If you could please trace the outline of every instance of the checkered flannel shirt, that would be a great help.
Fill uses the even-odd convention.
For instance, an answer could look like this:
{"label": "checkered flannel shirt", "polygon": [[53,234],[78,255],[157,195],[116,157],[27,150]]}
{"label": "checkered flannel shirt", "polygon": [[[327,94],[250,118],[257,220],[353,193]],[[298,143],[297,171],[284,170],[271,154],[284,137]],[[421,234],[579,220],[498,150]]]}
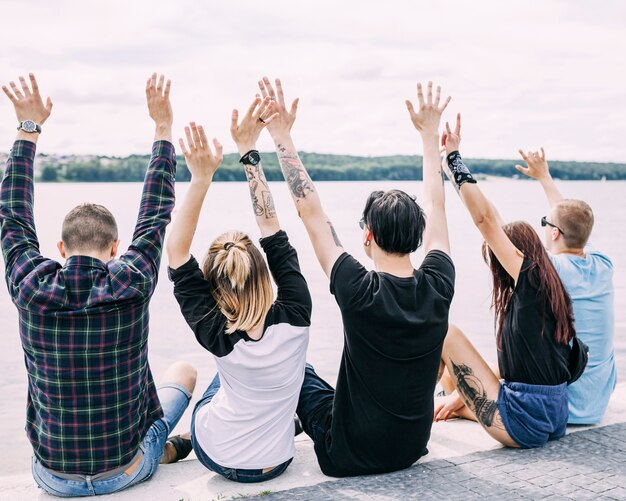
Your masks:
{"label": "checkered flannel shirt", "polygon": [[19,328],[28,376],[27,419],[26,430],[35,454],[44,466],[59,472],[93,475],[127,464],[132,459],[151,424],[163,415],[148,362],[148,304],[157,282],[164,235],[174,204],[175,153],[173,145],[166,141],[155,141],[145,179],[139,214],[131,246],[120,258],[106,262],[86,256],[71,256],[64,266],[40,255],[33,217],[33,167],[36,144],[26,141],[16,141],[9,157],[0,191],[1,242],[6,268],[6,280],[11,297],[19,312]]}

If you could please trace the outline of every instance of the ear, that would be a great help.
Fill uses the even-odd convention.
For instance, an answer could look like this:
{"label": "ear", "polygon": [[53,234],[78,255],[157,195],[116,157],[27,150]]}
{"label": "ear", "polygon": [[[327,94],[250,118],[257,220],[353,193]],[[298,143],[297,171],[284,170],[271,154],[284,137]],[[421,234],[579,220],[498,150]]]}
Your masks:
{"label": "ear", "polygon": [[110,256],[111,258],[115,258],[117,254],[119,245],[120,244],[120,240],[115,240],[117,241],[114,241],[111,247],[111,251]]}
{"label": "ear", "polygon": [[66,259],[66,251],[64,247],[64,245],[62,241],[58,241],[57,246],[57,247],[62,258]]}
{"label": "ear", "polygon": [[557,241],[561,236],[561,232],[556,228],[552,228],[552,241]]}

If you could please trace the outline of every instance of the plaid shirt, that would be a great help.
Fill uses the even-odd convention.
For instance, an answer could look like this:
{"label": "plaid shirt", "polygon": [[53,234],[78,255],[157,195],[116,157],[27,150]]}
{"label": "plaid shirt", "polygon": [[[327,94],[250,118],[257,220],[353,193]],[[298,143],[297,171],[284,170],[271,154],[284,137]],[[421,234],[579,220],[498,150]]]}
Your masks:
{"label": "plaid shirt", "polygon": [[36,144],[26,141],[16,141],[10,154],[0,192],[1,240],[9,292],[19,311],[19,327],[28,375],[27,421],[26,431],[35,453],[44,466],[59,472],[92,475],[127,464],[133,458],[150,425],[163,415],[148,362],[148,303],[156,285],[164,235],[174,204],[175,153],[173,145],[165,141],[155,142],[144,185],[139,216],[130,248],[121,258],[105,262],[86,256],[71,256],[64,266],[40,255],[33,217],[33,167]]}

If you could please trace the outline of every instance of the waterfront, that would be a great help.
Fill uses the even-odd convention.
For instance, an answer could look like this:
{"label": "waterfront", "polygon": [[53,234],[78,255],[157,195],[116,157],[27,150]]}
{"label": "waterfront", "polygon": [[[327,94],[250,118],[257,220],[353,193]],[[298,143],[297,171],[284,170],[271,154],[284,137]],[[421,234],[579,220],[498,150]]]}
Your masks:
{"label": "waterfront", "polygon": [[[493,320],[489,311],[490,287],[488,272],[480,256],[481,237],[452,189],[448,186],[448,214],[453,256],[457,271],[456,293],[450,320],[460,325],[488,358],[495,361],[495,346],[493,340]],[[296,214],[286,188],[282,183],[271,183],[281,224],[298,250],[303,271],[311,289],[314,303],[309,359],[323,376],[335,382],[343,341],[339,311],[328,289],[328,282],[317,263],[307,236]],[[62,218],[69,209],[84,201],[100,203],[110,208],[118,220],[123,249],[129,244],[138,207],[141,185],[137,183],[121,184],[38,184],[36,191],[36,219],[42,254],[57,258],[56,242],[59,238]],[[563,182],[558,184],[565,196],[586,199],[595,210],[596,225],[592,238],[594,246],[605,251],[615,263],[615,327],[619,377],[625,375],[626,343],[622,335],[626,324],[626,286],[625,273],[626,255],[621,230],[626,222],[626,201],[622,195],[626,182]],[[4,396],[0,416],[3,420],[2,441],[12,453],[0,459],[3,475],[26,473],[30,466],[30,447],[23,431],[26,395],[26,376],[17,328],[17,313],[3,285],[0,289],[0,357]],[[189,360],[200,369],[196,397],[200,395],[214,373],[215,367],[210,355],[199,346],[184,322],[172,294],[164,259],[159,283],[151,307],[150,363],[157,382],[169,363],[180,358]],[[421,198],[421,184],[416,182],[366,182],[344,183],[328,182],[317,184],[324,206],[345,248],[365,264],[371,266],[362,250],[358,222],[367,194],[374,189],[400,188]],[[209,192],[193,247],[194,254],[200,259],[210,241],[224,230],[237,228],[249,232],[255,240],[258,236],[251,209],[247,186],[242,183],[214,183]],[[500,211],[504,220],[527,219],[543,235],[538,221],[548,210],[538,183],[503,179],[492,179],[480,184]],[[188,185],[179,183],[177,196],[182,197]],[[423,255],[418,251],[414,261],[418,265]],[[181,423],[181,427],[188,426],[188,414]]]}

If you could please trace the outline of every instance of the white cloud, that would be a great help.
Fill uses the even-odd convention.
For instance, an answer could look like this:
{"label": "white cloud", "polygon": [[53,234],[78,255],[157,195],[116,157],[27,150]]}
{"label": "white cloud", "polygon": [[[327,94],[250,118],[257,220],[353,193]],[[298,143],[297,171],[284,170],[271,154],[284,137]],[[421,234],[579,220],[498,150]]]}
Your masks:
{"label": "white cloud", "polygon": [[[282,77],[288,98],[302,98],[294,136],[299,149],[329,153],[376,154],[417,153],[419,141],[404,109],[404,98],[415,98],[415,82],[428,79],[438,81],[453,98],[447,118],[461,110],[464,118],[464,153],[469,156],[514,158],[518,147],[546,146],[552,158],[625,162],[625,155],[616,138],[625,134],[622,116],[625,102],[623,58],[626,38],[622,27],[626,6],[615,0],[598,5],[577,1],[549,1],[528,3],[444,1],[440,2],[398,1],[287,2],[278,0],[225,2],[110,1],[105,3],[60,1],[42,3],[23,0],[3,3],[3,42],[0,55],[0,77],[4,83],[30,70],[37,73],[43,91],[55,99],[54,115],[46,125],[40,148],[50,152],[118,154],[148,152],[152,127],[146,113],[143,92],[145,79],[153,71],[164,71],[173,81],[172,96],[177,134],[189,119],[204,123],[209,133],[221,139],[228,151],[235,151],[227,130],[231,109],[247,107],[256,90],[256,80],[263,75]],[[0,103],[0,135],[7,150],[14,134],[14,115],[5,98]],[[272,144],[266,137],[260,146],[270,150]]]}

